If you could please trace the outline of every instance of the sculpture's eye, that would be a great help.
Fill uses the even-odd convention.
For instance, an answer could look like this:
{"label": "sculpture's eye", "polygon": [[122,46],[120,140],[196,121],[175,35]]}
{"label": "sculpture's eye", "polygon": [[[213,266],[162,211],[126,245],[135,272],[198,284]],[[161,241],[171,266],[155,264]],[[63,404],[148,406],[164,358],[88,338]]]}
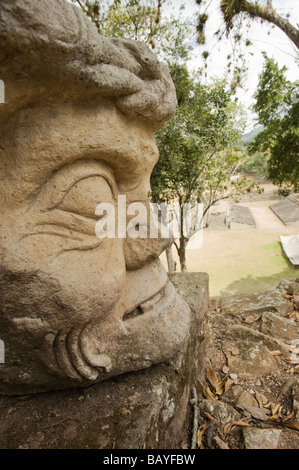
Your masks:
{"label": "sculpture's eye", "polygon": [[32,205],[33,210],[37,212],[33,219],[33,225],[29,224],[30,230],[30,236],[44,235],[59,236],[65,245],[69,239],[76,240],[81,250],[83,245],[87,247],[91,246],[88,241],[90,236],[91,243],[97,245],[103,241],[96,237],[95,227],[99,216],[94,214],[99,203],[107,203],[115,205],[118,191],[112,171],[100,162],[94,161],[81,160],[57,170],[36,196]]}
{"label": "sculpture's eye", "polygon": [[68,212],[71,212],[88,218],[99,219],[95,214],[96,206],[100,203],[107,203],[114,204],[114,197],[111,186],[105,178],[101,176],[93,175],[84,178],[75,183],[64,196],[62,201],[55,208]]}

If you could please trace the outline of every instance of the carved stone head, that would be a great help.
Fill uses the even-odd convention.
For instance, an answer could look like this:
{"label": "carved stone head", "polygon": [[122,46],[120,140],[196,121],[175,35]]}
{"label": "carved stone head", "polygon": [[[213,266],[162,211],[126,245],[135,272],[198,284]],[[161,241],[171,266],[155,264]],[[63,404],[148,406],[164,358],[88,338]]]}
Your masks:
{"label": "carved stone head", "polygon": [[150,175],[158,157],[153,131],[161,126],[175,112],[176,102],[174,87],[167,71],[145,45],[133,41],[109,40],[100,36],[90,21],[72,4],[59,0],[17,1],[1,0],[0,5],[0,77],[5,83],[5,103],[0,105],[0,175],[1,193],[0,254],[0,338],[5,344],[5,363],[0,365],[0,394],[33,393],[46,390],[86,386],[113,376],[149,367],[154,364],[170,360],[186,343],[189,333],[189,308],[174,290],[158,257],[169,241],[162,238],[119,237],[99,239],[94,230],[99,217],[95,213],[96,206],[103,202],[114,206],[116,214],[120,213],[119,196],[126,196],[126,203],[141,202],[149,210]]}

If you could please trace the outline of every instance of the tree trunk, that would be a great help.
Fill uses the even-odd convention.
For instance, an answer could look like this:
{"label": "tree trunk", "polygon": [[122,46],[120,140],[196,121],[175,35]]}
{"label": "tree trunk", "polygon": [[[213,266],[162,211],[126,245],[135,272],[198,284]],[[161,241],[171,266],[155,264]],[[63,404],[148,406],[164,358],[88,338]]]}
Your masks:
{"label": "tree trunk", "polygon": [[168,267],[168,271],[170,275],[171,274],[175,273],[175,263],[173,258],[172,245],[171,245],[167,247],[165,251],[166,251],[166,255]]}
{"label": "tree trunk", "polygon": [[185,237],[184,237],[180,239],[179,256],[181,271],[183,272],[187,272],[186,257],[186,246]]}

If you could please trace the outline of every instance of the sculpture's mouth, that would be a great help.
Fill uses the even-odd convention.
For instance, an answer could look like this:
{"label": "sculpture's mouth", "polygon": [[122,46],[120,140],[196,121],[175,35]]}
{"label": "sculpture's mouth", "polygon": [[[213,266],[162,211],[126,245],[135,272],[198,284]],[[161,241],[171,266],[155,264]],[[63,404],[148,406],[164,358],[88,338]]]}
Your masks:
{"label": "sculpture's mouth", "polygon": [[131,311],[125,313],[123,317],[123,321],[129,320],[131,318],[137,317],[138,315],[142,315],[150,311],[165,297],[166,293],[166,285],[155,294],[144,302],[143,302],[132,310],[129,310]]}
{"label": "sculpture's mouth", "polygon": [[189,321],[189,312],[182,300],[178,296],[172,283],[168,279],[157,292],[144,301],[138,304],[136,299],[135,307],[127,310],[121,320],[112,325],[108,322],[97,325],[93,323],[88,324],[83,328],[79,326],[75,327],[69,332],[60,332],[56,335],[51,333],[48,341],[53,358],[53,370],[63,374],[69,378],[81,382],[86,379],[91,382],[98,380],[100,376],[107,377],[134,370],[138,370],[169,359],[178,349],[178,345],[183,344],[188,335]]}

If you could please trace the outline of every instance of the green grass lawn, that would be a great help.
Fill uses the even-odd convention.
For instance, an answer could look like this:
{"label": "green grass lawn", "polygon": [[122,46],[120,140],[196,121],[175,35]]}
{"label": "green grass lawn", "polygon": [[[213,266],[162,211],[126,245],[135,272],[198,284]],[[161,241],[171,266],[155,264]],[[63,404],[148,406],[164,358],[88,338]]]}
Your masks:
{"label": "green grass lawn", "polygon": [[[282,223],[275,224],[275,220],[273,224],[269,223],[269,231],[266,226],[243,230],[204,231],[202,248],[195,250],[187,250],[187,271],[208,272],[210,281],[210,298],[215,298],[228,295],[257,292],[275,287],[281,279],[299,277],[299,270],[294,269],[284,254],[280,241],[280,235],[290,235],[299,233],[299,227],[285,227]],[[166,258],[162,253],[161,260],[166,267]],[[261,207],[261,203],[251,203],[251,206]],[[179,271],[179,264],[177,260],[177,266]]]}

